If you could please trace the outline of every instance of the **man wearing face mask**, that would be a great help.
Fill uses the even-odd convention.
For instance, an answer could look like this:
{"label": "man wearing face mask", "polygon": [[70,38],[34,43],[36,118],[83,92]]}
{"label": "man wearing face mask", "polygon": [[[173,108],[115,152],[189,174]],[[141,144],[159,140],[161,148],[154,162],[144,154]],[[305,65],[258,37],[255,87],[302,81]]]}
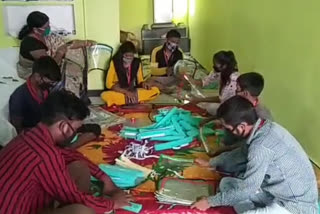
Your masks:
{"label": "man wearing face mask", "polygon": [[152,75],[155,76],[171,76],[173,72],[173,67],[177,61],[182,60],[183,58],[183,54],[179,49],[179,45],[181,37],[181,36],[179,32],[175,30],[170,30],[166,35],[166,41],[164,45],[156,48],[152,51],[151,58],[151,63],[155,63],[157,64],[156,68],[152,68]]}
{"label": "man wearing face mask", "polygon": [[[32,75],[28,78],[26,83],[17,88],[10,97],[9,102],[9,113],[10,121],[17,131],[19,133],[24,130],[32,128],[36,126],[41,119],[40,109],[42,104],[47,98],[50,91],[61,79],[61,75],[59,66],[54,59],[48,56],[45,56],[35,61],[33,65],[33,71]],[[86,129],[83,127],[79,130],[80,134],[75,143],[71,145],[71,147],[76,148],[86,143],[95,139],[100,135],[98,130]],[[71,139],[65,146],[70,146]],[[100,128],[99,126],[94,129]],[[101,134],[101,128],[100,131]]]}
{"label": "man wearing face mask", "polygon": [[17,88],[10,97],[9,104],[9,111],[10,121],[19,134],[22,130],[35,127],[41,118],[40,109],[41,104],[45,101],[48,96],[50,90],[55,84],[61,80],[61,76],[60,69],[58,65],[54,59],[48,56],[45,56],[35,61],[33,65],[33,69],[32,74],[27,80],[24,84]]}
{"label": "man wearing face mask", "polygon": [[157,47],[152,51],[151,56],[151,73],[155,82],[158,82],[158,86],[161,90],[166,88],[168,82],[171,82],[175,79],[170,78],[173,74],[173,67],[178,61],[183,59],[183,53],[180,51],[179,46],[181,35],[178,31],[174,30],[170,30],[166,35],[166,41],[164,45]]}
{"label": "man wearing face mask", "polygon": [[[211,160],[219,167],[223,168],[225,172],[237,175],[242,174],[246,167],[247,158],[246,160],[247,152],[247,148],[246,143],[242,141],[235,136],[227,134],[223,140],[224,146],[220,147],[211,154],[210,155],[215,158]],[[269,110],[260,103],[259,97],[262,92],[264,88],[264,79],[262,75],[258,73],[254,72],[250,72],[240,75],[237,80],[236,94],[245,98],[251,102],[255,108],[256,111],[259,118],[267,119],[271,121],[273,120],[272,116]],[[210,118],[209,119],[204,122],[209,122]]]}
{"label": "man wearing face mask", "polygon": [[[201,199],[193,204],[191,208],[196,208],[204,211],[211,207],[220,206],[233,206],[237,213],[252,214],[295,214],[306,213],[314,214],[318,213],[318,195],[316,178],[311,164],[307,155],[297,140],[284,128],[278,124],[258,117],[255,108],[249,100],[241,96],[235,96],[221,104],[217,112],[217,116],[220,120],[225,130],[237,138],[245,140],[248,147],[247,166],[244,175],[238,178],[228,177],[222,179],[220,185],[220,192],[213,196]],[[197,162],[202,166],[214,168],[217,166],[212,162]]]}
{"label": "man wearing face mask", "polygon": [[[103,214],[122,207],[128,205],[130,197],[121,190],[117,188],[110,178],[80,153],[72,149],[62,149],[60,146],[74,137],[78,128],[82,126],[83,121],[90,113],[86,105],[72,93],[64,91],[52,92],[44,103],[41,110],[42,114],[41,122],[34,128],[24,132],[10,142],[0,153],[0,171],[1,175],[0,182],[0,213],[13,214],[19,213],[32,214],[94,214]],[[90,174],[104,183],[103,197],[94,197],[90,191]],[[62,205],[57,208],[51,206],[55,200]]]}

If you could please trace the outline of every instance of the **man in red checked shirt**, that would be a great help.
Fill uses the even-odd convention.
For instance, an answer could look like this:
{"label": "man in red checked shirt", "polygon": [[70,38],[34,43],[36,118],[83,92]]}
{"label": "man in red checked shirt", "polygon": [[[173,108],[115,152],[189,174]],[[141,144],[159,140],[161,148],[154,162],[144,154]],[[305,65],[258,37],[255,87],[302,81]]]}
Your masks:
{"label": "man in red checked shirt", "polygon": [[[0,153],[0,214],[94,214],[102,214],[122,207],[128,205],[130,197],[116,187],[109,177],[105,174],[95,165],[85,158],[83,155],[72,149],[62,149],[58,145],[71,140],[75,135],[77,129],[82,125],[82,121],[89,115],[89,110],[83,102],[74,95],[65,91],[51,93],[42,106],[42,117],[41,122],[34,128],[28,131],[23,132],[9,143]],[[89,180],[90,174],[100,180],[104,182],[104,193],[109,197],[95,197],[89,194]],[[52,205],[54,201],[58,201],[62,208],[54,208]],[[86,166],[88,173],[82,170]]]}

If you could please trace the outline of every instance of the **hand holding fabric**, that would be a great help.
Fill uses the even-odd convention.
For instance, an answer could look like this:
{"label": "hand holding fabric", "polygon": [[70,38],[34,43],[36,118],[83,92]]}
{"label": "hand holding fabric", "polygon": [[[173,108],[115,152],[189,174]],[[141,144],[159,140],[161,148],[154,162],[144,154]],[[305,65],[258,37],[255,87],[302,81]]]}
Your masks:
{"label": "hand holding fabric", "polygon": [[166,72],[168,76],[172,76],[173,74],[173,67],[168,67],[166,71]]}
{"label": "hand holding fabric", "polygon": [[143,88],[147,90],[150,90],[152,86],[153,85],[147,82],[143,82],[142,85]]}
{"label": "hand holding fabric", "polygon": [[66,45],[62,45],[59,47],[58,48],[56,52],[56,56],[58,54],[62,56],[66,56],[65,55],[68,49],[68,45],[64,44]]}
{"label": "hand holding fabric", "polygon": [[126,103],[129,104],[137,104],[138,102],[138,97],[137,92],[133,91],[128,91],[130,90],[126,91],[125,95],[126,97]]}
{"label": "hand holding fabric", "polygon": [[194,162],[198,165],[202,167],[210,167],[209,162],[209,161],[199,158],[197,158],[197,160],[196,158]]}
{"label": "hand holding fabric", "polygon": [[114,209],[118,209],[124,207],[124,206],[128,206],[130,205],[129,202],[132,201],[132,197],[131,196],[126,194],[123,191],[123,194],[116,194],[110,198],[114,201]]}
{"label": "hand holding fabric", "polygon": [[199,200],[193,204],[192,203],[191,209],[194,209],[195,208],[202,211],[205,211],[210,208],[210,205],[207,199],[208,198],[203,198]]}

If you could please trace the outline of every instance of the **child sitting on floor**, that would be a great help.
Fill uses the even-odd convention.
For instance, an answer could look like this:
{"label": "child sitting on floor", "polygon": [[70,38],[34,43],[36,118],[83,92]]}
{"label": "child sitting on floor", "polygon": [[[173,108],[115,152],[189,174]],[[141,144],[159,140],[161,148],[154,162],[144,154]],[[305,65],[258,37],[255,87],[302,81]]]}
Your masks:
{"label": "child sitting on floor", "polygon": [[236,86],[237,82],[236,81],[239,76],[238,68],[236,59],[234,53],[231,51],[221,51],[213,55],[213,67],[214,71],[210,73],[207,77],[202,80],[194,80],[190,78],[192,83],[198,86],[205,87],[213,83],[219,83],[219,96],[205,98],[201,98],[193,97],[190,101],[195,104],[200,104],[200,107],[206,109],[210,114],[215,115],[217,109],[219,105],[229,98],[235,95],[236,91]]}
{"label": "child sitting on floor", "polygon": [[118,51],[113,58],[107,75],[106,82],[106,86],[109,91],[106,91],[101,94],[103,101],[107,103],[108,107],[115,105],[136,104],[143,101],[147,101],[155,99],[160,93],[159,89],[156,87],[152,87],[150,83],[144,81],[142,70],[141,60],[133,56],[136,52],[135,46],[130,42],[124,42],[120,47]]}
{"label": "child sitting on floor", "polygon": [[[211,207],[224,206],[231,206],[235,209],[236,213],[249,214],[281,214],[310,213],[314,214],[319,213],[317,184],[313,168],[307,155],[300,144],[287,130],[277,123],[266,120],[258,116],[254,107],[248,100],[240,96],[235,96],[222,103],[217,112],[217,117],[220,121],[225,131],[244,141],[247,148],[246,165],[243,175],[236,177],[225,177],[220,181],[219,188],[220,192],[208,197],[203,197],[193,204],[191,208],[196,208],[204,212]],[[196,160],[196,163],[204,167],[213,168],[217,167],[216,163],[213,159],[209,162]]]}
{"label": "child sitting on floor", "polygon": [[265,119],[272,120],[272,116],[269,110],[259,102],[259,97],[263,90],[264,86],[264,79],[262,75],[258,73],[254,72],[249,72],[251,73],[246,73],[239,76],[237,80],[237,85],[236,94],[244,97],[250,101],[254,106],[256,110],[259,117]]}
{"label": "child sitting on floor", "polygon": [[[246,145],[241,141],[228,135],[224,138],[224,143],[226,146],[221,147],[210,155],[216,157],[211,160],[217,162],[219,167],[226,169],[229,172],[238,174],[245,169],[246,165]],[[263,90],[264,86],[264,79],[262,75],[255,72],[251,72],[240,75],[237,81],[237,89],[236,94],[245,98],[251,102],[255,109],[259,118],[266,119],[272,121],[272,117],[270,111],[262,105],[259,101],[259,97]]]}
{"label": "child sitting on floor", "polygon": [[165,44],[158,47],[154,48],[151,54],[151,76],[150,80],[153,84],[159,88],[161,92],[165,93],[169,93],[169,94],[173,92],[177,83],[176,75],[175,77],[174,72],[174,66],[178,61],[183,59],[183,55],[182,50],[179,49],[179,45],[181,37],[181,35],[178,31],[174,30],[170,30],[166,35],[166,40]]}

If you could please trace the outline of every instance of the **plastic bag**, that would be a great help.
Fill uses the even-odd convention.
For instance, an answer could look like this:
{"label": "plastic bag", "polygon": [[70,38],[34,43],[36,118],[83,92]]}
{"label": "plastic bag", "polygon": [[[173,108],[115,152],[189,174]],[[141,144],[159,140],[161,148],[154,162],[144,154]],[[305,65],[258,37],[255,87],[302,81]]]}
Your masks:
{"label": "plastic bag", "polygon": [[113,50],[110,46],[102,44],[99,44],[92,46],[87,49],[88,57],[88,72],[92,71],[93,70],[100,70],[107,71],[110,62],[112,57]]}
{"label": "plastic bag", "polygon": [[[183,59],[185,60],[180,60],[175,64],[174,69],[174,74],[179,80],[180,78],[180,84],[177,84],[180,88],[178,96],[179,96],[179,99],[184,99],[188,100],[192,98],[192,97],[205,98],[205,95],[201,92],[201,88],[193,83],[191,79],[200,79],[204,78],[207,74],[208,72],[198,63],[194,60],[193,60]],[[188,87],[185,86],[187,85]]]}
{"label": "plastic bag", "polygon": [[196,201],[201,197],[207,197],[215,194],[215,184],[213,181],[193,180],[187,180],[171,178],[164,178],[159,184],[159,191],[156,192],[156,197],[160,202],[164,203],[173,204],[190,205]]}

